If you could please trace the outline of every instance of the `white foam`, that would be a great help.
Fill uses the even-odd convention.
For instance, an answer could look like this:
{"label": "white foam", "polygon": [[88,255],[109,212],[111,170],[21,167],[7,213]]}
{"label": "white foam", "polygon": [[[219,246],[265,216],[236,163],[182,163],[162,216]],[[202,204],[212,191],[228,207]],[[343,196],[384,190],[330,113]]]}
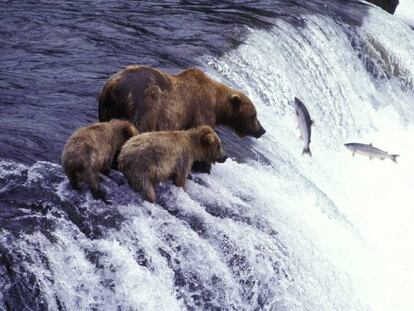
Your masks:
{"label": "white foam", "polygon": [[398,5],[396,10],[395,15],[400,17],[407,21],[410,25],[414,26],[414,1],[412,0],[399,0],[399,5]]}

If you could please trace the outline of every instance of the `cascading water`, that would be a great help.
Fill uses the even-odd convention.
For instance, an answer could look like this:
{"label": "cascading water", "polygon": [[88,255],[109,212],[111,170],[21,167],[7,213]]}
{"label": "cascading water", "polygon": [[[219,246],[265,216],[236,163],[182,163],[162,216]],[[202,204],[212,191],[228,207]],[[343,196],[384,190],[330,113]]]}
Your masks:
{"label": "cascading water", "polygon": [[[267,10],[275,10],[278,14],[265,14],[258,11],[259,29],[252,24],[243,28],[243,42],[223,53],[194,54],[194,61],[211,76],[246,92],[256,105],[259,117],[268,133],[259,140],[240,140],[224,129],[219,130],[231,159],[215,166],[211,175],[193,175],[185,191],[165,182],[158,191],[159,201],[156,205],[146,203],[126,185],[122,175],[115,171],[103,179],[103,185],[113,203],[109,205],[93,200],[85,187],[80,194],[71,189],[62,171],[58,157],[48,163],[39,156],[34,164],[20,161],[9,151],[0,163],[0,309],[11,310],[321,310],[412,310],[414,303],[410,290],[414,285],[414,247],[411,240],[414,211],[410,196],[414,185],[412,170],[414,166],[414,57],[414,32],[409,25],[377,8],[356,1],[342,2],[310,1],[306,4],[287,1],[260,5]],[[292,103],[294,95],[304,101],[315,123],[311,145],[313,157],[301,156],[302,143],[298,138]],[[401,154],[397,164],[355,156],[342,145],[348,142],[371,142],[387,151]],[[104,76],[93,84],[103,85]],[[67,136],[61,135],[56,143],[63,142]],[[1,105],[2,114],[6,112],[7,105]],[[86,112],[93,115],[94,107]]]}

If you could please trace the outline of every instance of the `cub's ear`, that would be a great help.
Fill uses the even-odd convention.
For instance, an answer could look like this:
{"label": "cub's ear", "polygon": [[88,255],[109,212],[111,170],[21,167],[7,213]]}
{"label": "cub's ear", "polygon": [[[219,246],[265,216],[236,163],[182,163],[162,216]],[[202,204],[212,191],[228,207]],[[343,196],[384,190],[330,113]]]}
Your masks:
{"label": "cub's ear", "polygon": [[239,95],[235,94],[233,94],[232,96],[231,94],[230,101],[233,107],[234,108],[238,110],[240,108],[241,104],[241,99]]}
{"label": "cub's ear", "polygon": [[134,126],[132,125],[130,126],[131,136],[135,136],[139,134],[139,132],[137,128]]}
{"label": "cub's ear", "polygon": [[135,127],[131,126],[129,126],[122,129],[122,134],[124,138],[125,139],[127,140],[134,136],[138,134],[138,132]]}
{"label": "cub's ear", "polygon": [[124,137],[125,140],[129,140],[127,139],[131,138],[131,132],[129,128],[125,127],[121,130],[123,131],[121,132],[123,137]]}
{"label": "cub's ear", "polygon": [[214,134],[212,133],[208,133],[203,135],[202,135],[201,139],[201,143],[204,145],[212,145],[214,142]]}

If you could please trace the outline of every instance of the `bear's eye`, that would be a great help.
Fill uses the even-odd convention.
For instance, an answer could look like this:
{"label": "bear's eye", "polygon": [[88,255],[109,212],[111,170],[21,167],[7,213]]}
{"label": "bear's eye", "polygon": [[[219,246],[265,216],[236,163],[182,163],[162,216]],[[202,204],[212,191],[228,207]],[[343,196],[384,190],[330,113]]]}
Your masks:
{"label": "bear's eye", "polygon": [[217,148],[217,150],[220,150],[220,145],[218,145]]}

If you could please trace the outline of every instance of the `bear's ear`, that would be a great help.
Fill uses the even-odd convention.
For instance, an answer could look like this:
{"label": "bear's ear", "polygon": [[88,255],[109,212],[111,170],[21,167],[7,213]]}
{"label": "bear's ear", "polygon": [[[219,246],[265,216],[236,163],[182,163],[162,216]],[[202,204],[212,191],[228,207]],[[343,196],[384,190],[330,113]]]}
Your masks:
{"label": "bear's ear", "polygon": [[237,94],[233,94],[232,96],[231,94],[230,101],[233,107],[234,108],[238,110],[240,108],[241,104],[241,99],[239,95]]}
{"label": "bear's ear", "polygon": [[133,125],[130,125],[131,138],[132,137],[138,135],[139,133],[138,129]]}
{"label": "bear's ear", "polygon": [[214,134],[212,133],[208,133],[203,135],[202,135],[201,139],[201,143],[204,145],[212,145],[214,142]]}
{"label": "bear's ear", "polygon": [[128,126],[123,128],[122,131],[123,138],[127,140],[134,136],[138,134],[138,132],[135,127],[134,127],[131,125]]}
{"label": "bear's ear", "polygon": [[125,140],[129,140],[127,139],[131,138],[132,134],[130,128],[128,127],[124,127],[121,132],[123,137],[124,137]]}

